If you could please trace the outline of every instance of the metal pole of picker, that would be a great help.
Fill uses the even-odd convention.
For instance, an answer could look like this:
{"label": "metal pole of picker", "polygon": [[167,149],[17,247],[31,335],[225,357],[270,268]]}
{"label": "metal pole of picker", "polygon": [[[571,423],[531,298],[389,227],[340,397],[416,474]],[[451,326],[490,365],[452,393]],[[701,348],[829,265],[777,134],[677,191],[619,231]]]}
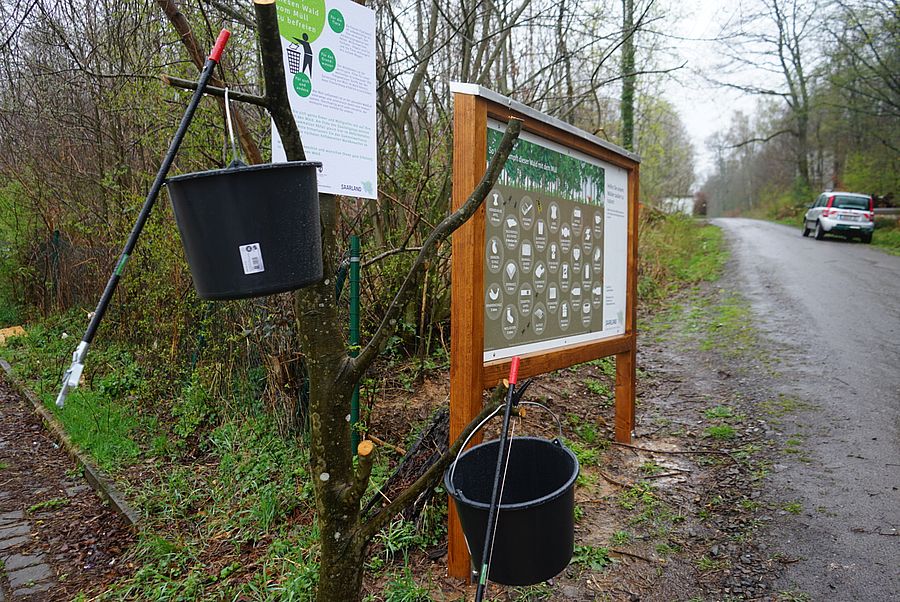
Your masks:
{"label": "metal pole of picker", "polygon": [[73,354],[72,364],[64,374],[61,388],[55,403],[62,408],[70,390],[78,386],[84,367],[84,363],[88,349],[104,316],[130,257],[175,157],[214,69],[220,60],[222,53],[230,35],[230,31],[222,29],[209,56],[206,61],[199,77],[197,87],[186,110],[142,207],[124,248],[90,321],[82,340]]}
{"label": "metal pole of picker", "polygon": [[[350,235],[350,266],[349,270],[350,288],[350,327],[349,342],[351,346],[350,354],[354,357],[357,355],[360,342],[359,324],[360,302],[360,238],[356,235]],[[354,389],[351,401],[351,448],[355,454],[359,443],[359,433],[357,425],[359,418],[359,397],[360,389],[358,383]]]}

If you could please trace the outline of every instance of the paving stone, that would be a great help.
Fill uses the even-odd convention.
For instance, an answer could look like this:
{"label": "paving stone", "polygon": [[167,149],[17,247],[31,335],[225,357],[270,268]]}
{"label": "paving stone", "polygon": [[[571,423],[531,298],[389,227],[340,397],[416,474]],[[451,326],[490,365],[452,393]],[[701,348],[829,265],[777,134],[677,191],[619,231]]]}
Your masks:
{"label": "paving stone", "polygon": [[13,571],[23,567],[31,566],[37,564],[43,563],[46,559],[44,554],[40,553],[41,554],[32,555],[14,554],[3,559],[3,563],[4,567],[7,572]]}
{"label": "paving stone", "polygon": [[[13,590],[17,590],[23,587],[31,587],[35,584],[49,579],[53,575],[48,564],[39,564],[34,566],[26,567],[13,571],[8,571],[7,576],[9,580],[10,586]],[[14,591],[15,595],[19,595],[19,591]]]}
{"label": "paving stone", "polygon": [[10,550],[29,541],[31,539],[27,534],[22,536],[17,537],[0,541],[0,552],[7,550]]}
{"label": "paving stone", "polygon": [[46,582],[35,583],[29,587],[22,588],[15,590],[13,594],[15,598],[18,598],[42,592],[45,592],[53,586],[53,582],[46,581]]}
{"label": "paving stone", "polygon": [[29,587],[24,587],[13,592],[13,600],[17,600],[33,594],[38,594],[46,591],[54,585],[52,581],[45,581],[41,583],[36,583]]}
{"label": "paving stone", "polygon": [[6,598],[2,588],[0,588],[0,602],[5,602]]}
{"label": "paving stone", "polygon": [[78,493],[87,490],[91,488],[87,485],[82,484],[71,487],[66,487],[65,491],[68,497],[75,497]]}
{"label": "paving stone", "polygon": [[[0,525],[11,522],[19,521],[25,519],[24,512],[20,510],[19,511],[15,511],[0,513]],[[6,496],[9,493],[4,492]]]}
{"label": "paving stone", "polygon": [[24,522],[8,524],[7,525],[0,527],[0,540],[8,539],[14,537],[22,535],[26,535],[30,533],[30,526]]}

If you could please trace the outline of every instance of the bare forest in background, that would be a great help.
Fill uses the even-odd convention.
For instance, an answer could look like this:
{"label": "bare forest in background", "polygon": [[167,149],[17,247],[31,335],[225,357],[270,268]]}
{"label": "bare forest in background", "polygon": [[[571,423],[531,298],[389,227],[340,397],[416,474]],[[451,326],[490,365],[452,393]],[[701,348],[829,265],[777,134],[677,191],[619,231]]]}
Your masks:
{"label": "bare forest in background", "polygon": [[707,141],[716,154],[713,172],[701,186],[710,216],[762,212],[781,218],[793,216],[823,190],[844,190],[875,195],[877,206],[897,205],[900,174],[900,4],[895,0],[761,0],[745,3],[719,39],[720,68],[708,78],[723,87],[754,95],[758,100],[754,113],[735,112],[730,127]]}
{"label": "bare forest in background", "polygon": [[[184,18],[199,48],[206,48],[223,25],[234,34],[216,77],[235,91],[258,94],[261,78],[252,11],[248,4],[224,0],[194,4],[60,0],[3,0],[0,24],[0,244],[4,305],[15,306],[18,321],[74,309],[77,325],[96,302],[189,96],[164,84],[162,75],[194,79],[197,69],[169,21],[173,15]],[[498,2],[376,2],[380,199],[368,203],[345,197],[340,204],[340,235],[360,234],[363,242],[363,335],[373,330],[428,231],[448,212],[450,202],[451,80],[478,83],[612,141],[620,142],[621,48],[626,37],[633,41],[634,120],[635,150],[643,155],[643,202],[687,193],[693,179],[693,151],[675,109],[655,93],[665,75],[680,66],[668,53],[664,32],[672,8],[651,0],[626,5],[633,13],[630,28],[623,28],[622,2]],[[264,395],[289,428],[294,426],[297,393],[288,388],[302,368],[289,295],[221,304],[202,302],[195,297],[169,204],[161,198],[140,241],[100,336],[136,343],[147,352],[146,364],[180,382],[189,369],[217,396],[236,395],[234,382],[251,377],[264,382]],[[393,350],[423,358],[448,347],[450,245],[445,245],[420,282],[421,292],[407,308]],[[229,161],[222,103],[208,99],[200,106],[171,174],[223,167]],[[270,121],[261,108],[238,104],[246,158],[269,157]]]}

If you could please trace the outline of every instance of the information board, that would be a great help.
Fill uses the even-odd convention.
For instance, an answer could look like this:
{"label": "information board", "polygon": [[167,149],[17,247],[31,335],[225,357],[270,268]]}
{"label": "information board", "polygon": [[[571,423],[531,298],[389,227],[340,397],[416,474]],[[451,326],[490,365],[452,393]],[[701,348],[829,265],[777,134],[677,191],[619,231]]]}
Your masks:
{"label": "information board", "polygon": [[[302,137],[307,159],[323,162],[318,177],[319,192],[377,199],[376,81],[375,74],[375,12],[350,0],[277,0],[276,4],[288,95],[293,113]],[[286,158],[280,138],[273,123],[272,155],[274,162],[284,162]]]}
{"label": "information board", "polygon": [[[627,272],[627,171],[530,133],[522,132],[496,184],[485,201],[484,304],[484,361],[489,361],[617,335],[624,333]],[[504,124],[490,120],[487,129],[487,153],[492,156],[502,137]]]}
{"label": "information board", "polygon": [[[453,210],[463,207],[483,179],[488,159],[492,156],[511,117],[522,121],[522,131],[496,183],[489,192],[481,209],[453,233],[451,275],[450,440],[454,441],[483,409],[483,390],[497,386],[508,376],[513,356],[519,357],[518,377],[523,379],[604,357],[615,356],[615,441],[631,443],[635,415],[637,259],[640,157],[582,130],[475,84],[451,82],[450,89],[454,96],[453,143]],[[467,545],[456,512],[448,513],[448,574],[459,579],[471,576]]]}

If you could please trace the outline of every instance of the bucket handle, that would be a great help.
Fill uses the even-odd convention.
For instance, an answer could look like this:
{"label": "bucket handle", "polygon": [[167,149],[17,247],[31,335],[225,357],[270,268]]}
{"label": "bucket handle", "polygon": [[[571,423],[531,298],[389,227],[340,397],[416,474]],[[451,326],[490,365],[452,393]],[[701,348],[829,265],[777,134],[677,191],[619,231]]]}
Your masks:
{"label": "bucket handle", "polygon": [[[450,468],[449,481],[450,485],[455,487],[453,479],[457,463],[466,447],[471,439],[486,423],[497,415],[504,407],[501,405],[481,421],[466,438]],[[558,416],[545,405],[537,402],[529,401],[520,401],[518,405],[527,405],[539,407],[547,411],[553,418],[556,423],[558,432],[558,437],[554,442],[558,444],[562,443],[562,425]]]}

